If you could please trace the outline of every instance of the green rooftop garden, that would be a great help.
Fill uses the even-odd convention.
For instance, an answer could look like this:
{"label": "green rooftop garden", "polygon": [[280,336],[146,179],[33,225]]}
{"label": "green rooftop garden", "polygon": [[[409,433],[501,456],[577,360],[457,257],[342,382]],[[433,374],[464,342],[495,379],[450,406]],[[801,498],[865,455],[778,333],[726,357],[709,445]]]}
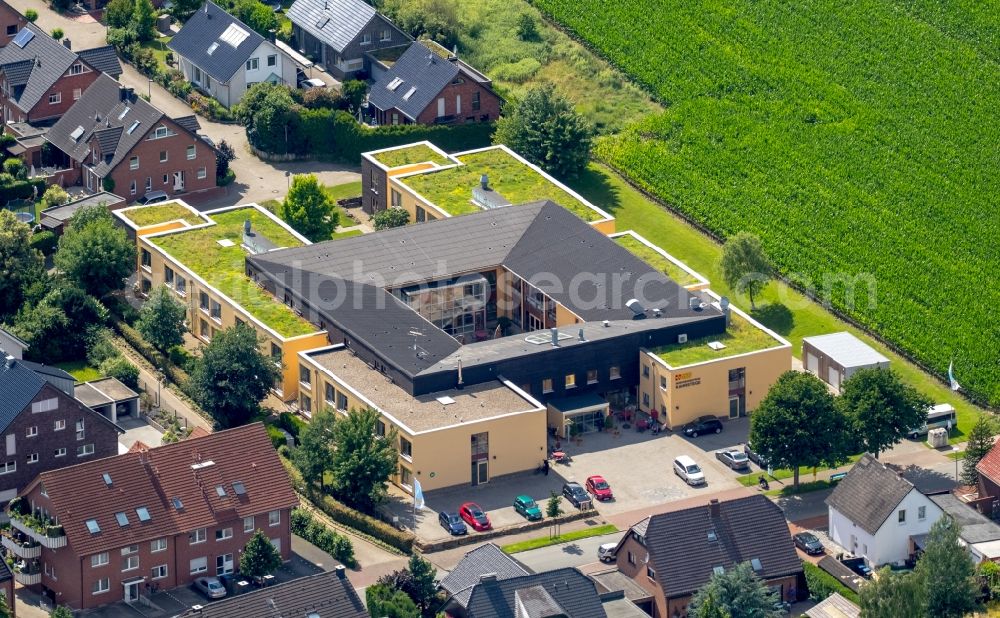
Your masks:
{"label": "green rooftop garden", "polygon": [[176,220],[182,220],[193,226],[205,223],[201,218],[193,214],[190,210],[175,202],[166,202],[125,211],[120,214],[139,227],[151,226]]}
{"label": "green rooftop garden", "polygon": [[[730,323],[725,334],[719,334],[691,340],[683,344],[673,344],[656,348],[652,351],[672,367],[676,368],[691,364],[703,362],[780,346],[780,342],[736,313],[731,311]],[[708,344],[715,341],[722,343],[725,347],[718,350],[712,349]]]}
{"label": "green rooftop garden", "polygon": [[700,281],[687,271],[630,235],[623,235],[612,239],[621,246],[680,285],[684,286],[696,283]]}
{"label": "green rooftop garden", "polygon": [[[282,336],[288,338],[316,332],[317,328],[253,283],[244,273],[246,252],[241,248],[244,220],[250,219],[253,229],[276,245],[283,247],[294,247],[303,244],[290,233],[261,212],[253,208],[240,208],[209,216],[217,225],[167,235],[149,240],[242,307],[253,316]],[[233,246],[225,247],[219,244],[218,240],[230,240]]]}
{"label": "green rooftop garden", "polygon": [[490,187],[514,205],[548,199],[566,208],[587,222],[596,221],[602,218],[597,212],[503,150],[497,148],[460,156],[459,160],[464,164],[456,167],[411,176],[401,179],[403,183],[443,210],[454,216],[476,212],[480,209],[471,201],[472,189],[479,185],[481,175],[485,173],[489,178]]}
{"label": "green rooftop garden", "polygon": [[425,144],[414,144],[414,145],[387,151],[373,155],[375,159],[387,167],[392,168],[415,164],[417,163],[432,162],[442,166],[453,164],[452,162],[439,154]]}

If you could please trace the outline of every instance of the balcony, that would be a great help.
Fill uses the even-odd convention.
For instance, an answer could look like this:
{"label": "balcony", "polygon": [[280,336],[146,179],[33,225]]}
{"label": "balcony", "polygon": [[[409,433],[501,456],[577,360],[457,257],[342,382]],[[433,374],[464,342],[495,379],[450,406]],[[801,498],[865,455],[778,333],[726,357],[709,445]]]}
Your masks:
{"label": "balcony", "polygon": [[40,561],[36,560],[15,560],[9,565],[14,574],[15,581],[23,585],[27,586],[40,584],[42,576]]}
{"label": "balcony", "polygon": [[67,538],[62,526],[45,522],[31,515],[22,515],[12,511],[10,522],[12,527],[37,542],[42,546],[51,549],[61,548],[67,546]]}
{"label": "balcony", "polygon": [[19,532],[14,532],[11,534],[4,534],[0,539],[0,544],[11,553],[19,558],[31,559],[40,557],[42,548],[41,544],[27,536]]}

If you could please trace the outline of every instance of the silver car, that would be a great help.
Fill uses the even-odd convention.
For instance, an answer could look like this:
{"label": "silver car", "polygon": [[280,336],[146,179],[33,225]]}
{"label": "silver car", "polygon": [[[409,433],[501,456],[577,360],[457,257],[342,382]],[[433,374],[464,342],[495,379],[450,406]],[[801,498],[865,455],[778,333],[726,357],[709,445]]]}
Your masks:
{"label": "silver car", "polygon": [[200,577],[195,580],[194,584],[195,588],[209,599],[217,599],[225,597],[227,592],[220,580],[216,577]]}

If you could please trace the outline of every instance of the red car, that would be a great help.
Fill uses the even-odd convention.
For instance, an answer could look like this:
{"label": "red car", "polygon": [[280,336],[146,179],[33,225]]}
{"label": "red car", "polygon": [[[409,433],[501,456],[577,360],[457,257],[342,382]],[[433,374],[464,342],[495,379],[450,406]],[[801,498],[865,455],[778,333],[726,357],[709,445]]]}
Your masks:
{"label": "red car", "polygon": [[461,505],[459,512],[461,518],[476,531],[485,531],[491,529],[491,524],[490,520],[483,510],[476,503],[468,502]]}
{"label": "red car", "polygon": [[591,494],[598,500],[605,501],[613,499],[614,497],[611,487],[603,477],[599,475],[595,475],[587,478],[585,486],[587,491]]}

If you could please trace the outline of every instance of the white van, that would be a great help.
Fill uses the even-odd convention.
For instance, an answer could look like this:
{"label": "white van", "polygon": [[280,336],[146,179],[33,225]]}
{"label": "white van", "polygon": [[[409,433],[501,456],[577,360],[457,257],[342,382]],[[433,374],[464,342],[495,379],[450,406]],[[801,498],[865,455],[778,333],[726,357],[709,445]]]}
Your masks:
{"label": "white van", "polygon": [[929,409],[926,421],[922,426],[910,430],[907,434],[912,440],[927,434],[930,429],[941,428],[954,428],[957,422],[957,417],[955,409],[949,404],[938,404]]}
{"label": "white van", "polygon": [[601,562],[609,563],[616,561],[616,550],[618,543],[607,543],[603,544],[598,547],[598,557]]}
{"label": "white van", "polygon": [[684,455],[679,455],[673,462],[674,472],[687,483],[690,485],[701,485],[706,483],[704,473],[691,457]]}

